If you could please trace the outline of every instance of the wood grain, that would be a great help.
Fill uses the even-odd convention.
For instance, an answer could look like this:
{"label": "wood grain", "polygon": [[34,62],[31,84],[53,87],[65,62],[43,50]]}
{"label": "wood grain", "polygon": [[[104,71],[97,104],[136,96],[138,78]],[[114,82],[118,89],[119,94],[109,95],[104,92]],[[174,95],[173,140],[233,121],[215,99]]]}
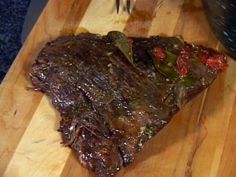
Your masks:
{"label": "wood grain", "polygon": [[[60,35],[61,31],[66,25],[67,19],[70,13],[72,6],[78,1],[64,1],[50,0],[47,5],[25,43],[18,55],[16,59],[2,83],[0,87],[0,135],[0,177],[3,174],[17,146],[21,139],[24,132],[32,118],[35,111],[38,107],[38,105],[42,97],[42,94],[26,90],[30,84],[27,77],[27,73],[34,59],[37,55],[46,42],[51,40]],[[86,8],[76,15],[81,17],[86,9]]]}
{"label": "wood grain", "polygon": [[[44,96],[43,98],[38,106],[38,108],[34,114],[31,121],[28,126],[21,140],[18,145],[13,157],[12,158],[4,175],[5,177],[22,176],[46,176],[55,177],[59,176],[69,155],[70,151],[69,148],[64,147],[60,144],[61,140],[59,133],[57,130],[59,125],[59,116],[55,110],[50,107],[47,99]],[[29,167],[31,168],[22,168],[25,166]]]}
{"label": "wood grain", "polygon": [[[127,34],[134,36],[163,35],[182,35],[188,41],[202,44],[221,50],[221,46],[210,30],[202,9],[200,0],[185,1],[181,0],[133,0],[133,9],[130,16],[121,8],[120,14],[116,15],[114,2],[105,0],[49,0],[47,5],[0,87],[0,176],[9,177],[43,177],[48,176],[59,177],[88,177],[94,175],[79,164],[74,153],[60,144],[60,136],[57,130],[60,117],[54,109],[47,98],[40,93],[27,90],[26,87],[30,85],[27,77],[27,73],[34,59],[45,43],[60,35],[72,33],[80,26],[87,28],[90,32],[105,34],[109,31],[114,30],[123,31]],[[236,177],[236,171],[236,142],[234,138],[236,134],[236,82],[235,78],[236,72],[236,62],[230,60],[229,68],[217,78],[210,88],[188,103],[160,133],[147,143],[142,152],[138,154],[134,163],[122,170],[117,176],[122,177]]]}

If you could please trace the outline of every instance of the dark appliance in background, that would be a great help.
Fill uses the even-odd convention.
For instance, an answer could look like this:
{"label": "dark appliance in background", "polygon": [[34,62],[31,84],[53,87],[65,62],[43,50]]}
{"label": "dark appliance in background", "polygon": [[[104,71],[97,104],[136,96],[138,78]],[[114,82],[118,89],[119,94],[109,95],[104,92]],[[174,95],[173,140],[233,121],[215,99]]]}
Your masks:
{"label": "dark appliance in background", "polygon": [[236,58],[236,0],[202,0],[203,4],[203,8],[210,25],[213,31],[218,39],[228,51],[230,56],[232,56],[235,60]]}

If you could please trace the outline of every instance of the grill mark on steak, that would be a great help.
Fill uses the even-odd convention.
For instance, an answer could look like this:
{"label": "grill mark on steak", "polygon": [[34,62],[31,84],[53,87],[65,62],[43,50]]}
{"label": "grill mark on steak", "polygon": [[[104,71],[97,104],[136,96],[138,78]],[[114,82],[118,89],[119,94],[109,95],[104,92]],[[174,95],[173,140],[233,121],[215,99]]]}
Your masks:
{"label": "grill mark on steak", "polygon": [[[79,158],[82,163],[94,171],[100,177],[108,177],[113,176],[124,166],[130,163],[134,160],[134,155],[141,149],[143,144],[160,130],[169,122],[171,118],[179,109],[178,103],[180,87],[169,80],[155,69],[151,58],[148,51],[157,46],[161,47],[177,55],[179,51],[172,45],[176,43],[176,38],[164,38],[160,37],[142,38],[132,38],[133,44],[135,67],[128,62],[125,57],[114,45],[107,36],[103,36],[88,33],[77,36],[71,36],[61,37],[53,41],[48,43],[40,53],[35,63],[32,67],[31,75],[31,79],[34,86],[44,92],[52,99],[52,103],[60,113],[62,117],[59,130],[62,134],[63,143],[76,151]],[[200,82],[196,82],[194,89],[188,89],[185,96],[180,95],[186,101],[209,85],[216,77],[216,72],[210,74],[206,72],[209,76],[209,83],[204,86]]]}

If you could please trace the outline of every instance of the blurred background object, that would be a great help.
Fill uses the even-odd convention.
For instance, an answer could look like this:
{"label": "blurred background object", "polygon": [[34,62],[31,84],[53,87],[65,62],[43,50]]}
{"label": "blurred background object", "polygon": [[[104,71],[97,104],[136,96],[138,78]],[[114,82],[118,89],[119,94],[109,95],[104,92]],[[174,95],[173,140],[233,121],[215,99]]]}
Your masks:
{"label": "blurred background object", "polygon": [[230,55],[236,59],[236,0],[202,0],[203,2],[203,6],[206,16],[213,31],[218,39],[228,51]]}
{"label": "blurred background object", "polygon": [[48,0],[0,0],[0,84],[4,77],[15,58],[17,54],[28,35],[38,18],[46,4]]}
{"label": "blurred background object", "polygon": [[[131,9],[130,10],[131,6],[131,0],[126,0],[126,7],[125,8],[130,15],[130,11]],[[120,5],[120,1],[122,0],[116,0],[116,5],[117,15],[119,13]]]}
{"label": "blurred background object", "polygon": [[21,47],[21,36],[22,28],[24,21],[25,15],[27,12],[28,7],[30,2],[30,0],[0,0],[0,83],[2,82],[1,81],[4,77],[8,69],[15,58],[18,52]]}
{"label": "blurred background object", "polygon": [[24,42],[34,25],[48,1],[49,0],[29,0],[31,1],[29,6],[28,9],[25,19],[22,31],[21,40],[23,44]]}

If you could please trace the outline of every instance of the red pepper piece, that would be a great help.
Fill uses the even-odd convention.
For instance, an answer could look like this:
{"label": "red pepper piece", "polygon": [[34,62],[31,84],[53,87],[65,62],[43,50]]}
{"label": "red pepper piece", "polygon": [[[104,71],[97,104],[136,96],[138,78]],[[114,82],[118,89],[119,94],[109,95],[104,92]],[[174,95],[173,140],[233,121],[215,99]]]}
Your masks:
{"label": "red pepper piece", "polygon": [[222,54],[217,54],[213,55],[214,56],[208,58],[206,63],[208,67],[214,70],[221,71],[227,68],[228,65],[226,56],[225,56]]}
{"label": "red pepper piece", "polygon": [[176,64],[176,68],[177,72],[179,75],[181,79],[185,77],[188,74],[189,70],[189,66],[188,61],[190,57],[190,51],[186,48],[182,48],[184,49],[181,49],[179,57],[177,59]]}
{"label": "red pepper piece", "polygon": [[200,53],[196,56],[205,64],[206,64],[209,57],[208,55],[201,53]]}
{"label": "red pepper piece", "polygon": [[228,66],[227,62],[227,58],[223,54],[215,53],[210,56],[206,54],[200,53],[197,55],[199,59],[211,69],[214,70],[219,71],[223,70]]}
{"label": "red pepper piece", "polygon": [[156,58],[161,61],[163,61],[166,57],[166,55],[163,49],[159,47],[155,47],[154,49],[153,47],[153,54],[155,57]]}
{"label": "red pepper piece", "polygon": [[181,57],[178,57],[176,64],[177,64],[176,68],[179,75],[181,79],[183,78],[188,74],[189,70],[189,66],[185,59]]}

